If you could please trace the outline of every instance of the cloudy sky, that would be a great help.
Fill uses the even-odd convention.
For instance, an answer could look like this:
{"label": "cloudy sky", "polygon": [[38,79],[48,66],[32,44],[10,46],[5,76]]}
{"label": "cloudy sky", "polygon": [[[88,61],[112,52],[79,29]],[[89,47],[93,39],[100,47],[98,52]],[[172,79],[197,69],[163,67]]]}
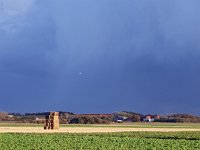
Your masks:
{"label": "cloudy sky", "polygon": [[77,113],[106,113],[123,110],[145,113],[188,113],[200,115],[200,25],[199,10],[200,0],[194,0],[187,1],[179,0],[159,0],[83,0],[61,0],[57,1],[51,0],[0,0],[0,111],[19,112],[29,112],[59,110],[66,111],[71,111]]}

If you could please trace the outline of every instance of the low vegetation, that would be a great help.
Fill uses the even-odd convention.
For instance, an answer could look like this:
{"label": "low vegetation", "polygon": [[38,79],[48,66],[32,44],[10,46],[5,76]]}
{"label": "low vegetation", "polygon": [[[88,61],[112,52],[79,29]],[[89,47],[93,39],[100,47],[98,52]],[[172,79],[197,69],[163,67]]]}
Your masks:
{"label": "low vegetation", "polygon": [[20,150],[24,149],[29,150],[48,150],[53,149],[51,150],[62,149],[84,149],[93,150],[98,149],[115,150],[119,149],[122,150],[137,149],[139,150],[144,149],[177,150],[185,150],[183,149],[191,150],[200,149],[200,132],[178,132],[174,133],[144,132],[125,132],[127,133],[122,133],[86,134],[62,134],[58,133],[50,134],[18,134],[10,133],[0,134],[0,149],[5,150]]}

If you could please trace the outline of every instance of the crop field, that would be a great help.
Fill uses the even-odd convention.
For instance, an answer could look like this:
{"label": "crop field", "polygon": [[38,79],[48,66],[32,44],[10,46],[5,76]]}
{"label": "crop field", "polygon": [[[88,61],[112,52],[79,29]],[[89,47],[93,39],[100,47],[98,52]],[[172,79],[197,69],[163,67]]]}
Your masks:
{"label": "crop field", "polygon": [[0,150],[55,150],[77,150],[81,149],[88,150],[99,150],[103,149],[110,150],[144,150],[150,149],[167,150],[191,150],[200,149],[200,131],[199,124],[161,124],[163,123],[149,124],[144,123],[136,124],[122,124],[100,125],[61,125],[61,128],[58,130],[43,130],[42,125],[35,126],[30,124],[10,124],[10,126],[4,123],[5,124],[0,124]]}
{"label": "crop field", "polygon": [[47,134],[22,133],[6,133],[0,134],[0,149],[3,150],[55,150],[62,150],[66,149],[73,150],[81,149],[92,150],[98,150],[102,149],[111,150],[121,150],[142,149],[140,150],[147,149],[154,149],[173,150],[171,149],[178,150],[191,150],[200,149],[200,132],[157,132],[125,132],[123,133],[96,133],[88,134],[84,133],[80,134],[59,133]]}

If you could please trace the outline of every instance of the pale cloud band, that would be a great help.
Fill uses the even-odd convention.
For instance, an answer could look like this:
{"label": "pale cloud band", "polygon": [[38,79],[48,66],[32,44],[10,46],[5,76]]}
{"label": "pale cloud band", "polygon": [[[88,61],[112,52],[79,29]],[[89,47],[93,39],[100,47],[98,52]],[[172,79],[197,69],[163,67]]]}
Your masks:
{"label": "pale cloud band", "polygon": [[19,29],[20,28],[24,26],[25,22],[22,22],[22,18],[27,15],[29,11],[31,11],[32,8],[35,0],[0,0],[0,30],[1,30],[7,33],[14,33],[18,31]]}
{"label": "pale cloud band", "polygon": [[1,8],[4,11],[9,13],[9,12],[13,13],[12,12],[16,14],[23,13],[29,10],[29,8],[30,10],[35,0],[0,0]]}

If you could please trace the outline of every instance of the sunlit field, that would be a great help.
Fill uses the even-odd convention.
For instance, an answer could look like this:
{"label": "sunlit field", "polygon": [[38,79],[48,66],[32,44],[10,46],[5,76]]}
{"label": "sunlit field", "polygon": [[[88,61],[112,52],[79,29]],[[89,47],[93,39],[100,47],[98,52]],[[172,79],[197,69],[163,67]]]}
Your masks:
{"label": "sunlit field", "polygon": [[[20,133],[13,132],[7,133],[0,133],[0,149],[5,150],[40,150],[59,149],[57,150],[66,149],[92,149],[90,150],[99,149],[115,150],[118,149],[122,150],[137,149],[175,149],[173,150],[181,149],[179,150],[187,149],[200,149],[200,124],[182,123],[136,123],[122,124],[92,125],[71,125],[67,124],[61,126],[59,130],[47,131],[43,130],[43,125],[25,124],[15,123],[11,124],[7,123],[0,123],[0,130],[12,128],[20,130],[25,130],[26,128],[32,130],[32,133]],[[87,132],[72,133],[62,132],[66,130],[81,131],[85,131]],[[37,130],[42,131],[41,133],[33,131]],[[135,131],[129,131],[129,129],[133,129]],[[147,131],[143,131],[142,129],[147,129]],[[192,129],[197,131],[188,131]],[[124,129],[122,133],[120,129]],[[101,131],[107,131],[102,133]],[[170,131],[172,128],[173,132]]]}

